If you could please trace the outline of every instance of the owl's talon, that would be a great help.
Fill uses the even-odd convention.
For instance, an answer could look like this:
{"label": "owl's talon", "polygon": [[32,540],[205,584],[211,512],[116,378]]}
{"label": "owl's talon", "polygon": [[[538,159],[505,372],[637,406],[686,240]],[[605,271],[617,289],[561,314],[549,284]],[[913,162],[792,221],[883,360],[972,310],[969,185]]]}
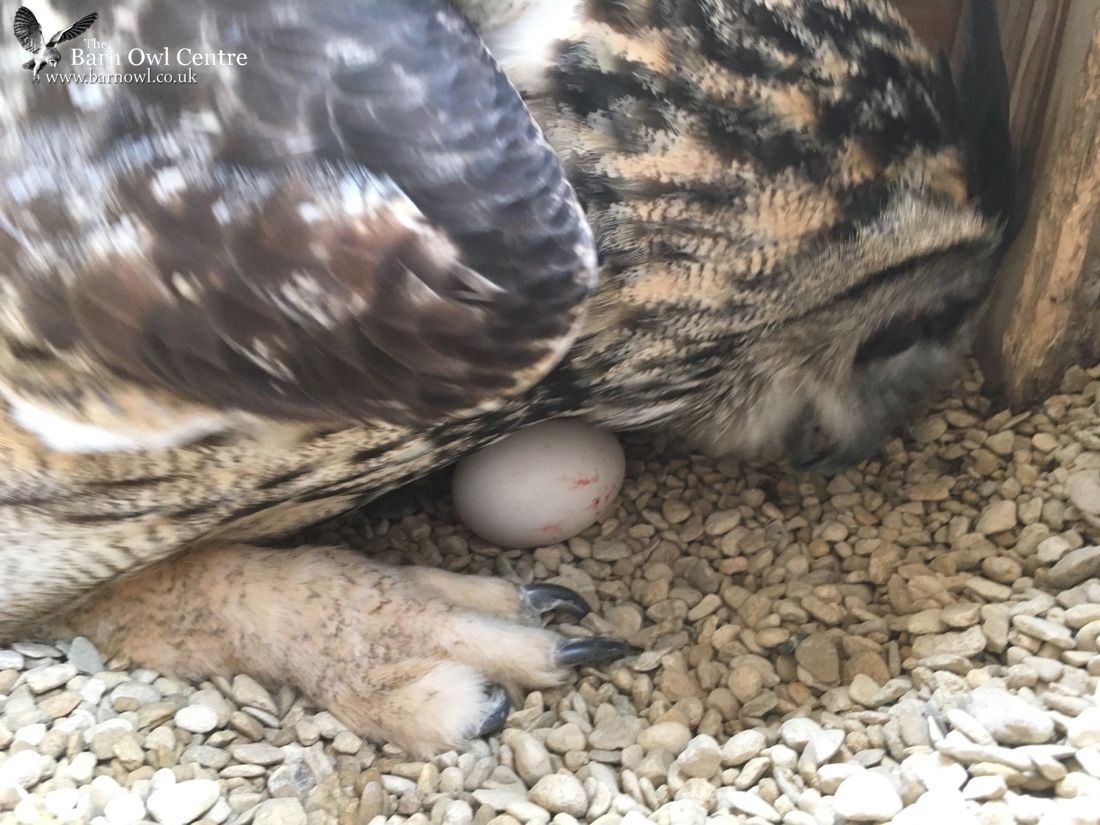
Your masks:
{"label": "owl's talon", "polygon": [[[522,612],[529,603],[546,610],[561,606],[578,612],[580,597],[566,588],[539,585],[525,589],[492,577],[462,575],[438,569],[383,565],[346,550],[328,547],[278,549],[225,545],[155,565],[121,581],[93,601],[83,603],[71,619],[76,629],[112,655],[123,649],[149,667],[166,674],[221,674],[247,672],[266,682],[290,681],[312,702],[329,710],[354,732],[393,743],[418,757],[429,757],[500,729],[508,718],[510,703],[526,691],[558,688],[568,680],[572,666],[599,664],[636,652],[624,641],[601,637],[564,638],[553,630],[533,625]],[[289,641],[327,652],[327,658],[269,654]],[[309,597],[322,588],[328,601],[322,610]],[[273,624],[264,618],[277,608],[285,623]],[[243,602],[256,607],[242,614],[231,607]],[[389,642],[396,628],[404,643]]]}
{"label": "owl's talon", "polygon": [[477,737],[484,737],[499,731],[504,725],[511,711],[511,702],[507,692],[503,687],[497,686],[490,696],[491,705],[478,730]]}
{"label": "owl's talon", "polygon": [[640,649],[624,641],[605,637],[584,637],[564,639],[557,644],[555,651],[555,661],[559,666],[570,667],[583,665],[604,663],[640,653]]}
{"label": "owl's talon", "polygon": [[553,611],[559,610],[578,620],[589,614],[591,608],[580,594],[569,588],[560,585],[545,583],[536,583],[520,588],[520,600],[530,614],[537,617]]}

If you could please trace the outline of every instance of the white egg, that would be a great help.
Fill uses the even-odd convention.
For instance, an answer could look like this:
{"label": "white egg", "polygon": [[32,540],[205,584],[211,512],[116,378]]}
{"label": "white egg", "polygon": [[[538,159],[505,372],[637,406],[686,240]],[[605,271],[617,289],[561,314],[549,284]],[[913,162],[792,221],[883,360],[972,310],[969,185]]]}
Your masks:
{"label": "white egg", "polygon": [[453,478],[453,496],[457,514],[473,532],[491,543],[512,548],[526,548],[554,544],[575,536],[602,516],[617,498],[623,482],[625,467],[624,452],[614,435],[578,421],[562,419],[544,422],[517,432],[460,461]]}

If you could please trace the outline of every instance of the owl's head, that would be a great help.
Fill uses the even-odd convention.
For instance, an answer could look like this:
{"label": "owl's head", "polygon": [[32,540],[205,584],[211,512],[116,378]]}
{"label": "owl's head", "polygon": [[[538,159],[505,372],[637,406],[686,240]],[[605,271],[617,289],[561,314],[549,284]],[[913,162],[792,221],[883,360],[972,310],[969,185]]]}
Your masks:
{"label": "owl's head", "polygon": [[955,375],[969,348],[988,295],[1001,242],[1000,225],[963,204],[917,192],[896,193],[879,217],[854,229],[848,238],[823,244],[817,253],[802,257],[793,278],[823,277],[840,282],[855,274],[853,285],[793,308],[778,319],[741,337],[732,345],[733,381],[705,414],[684,419],[690,434],[714,452],[772,456],[781,450],[795,468],[829,475],[870,457],[907,418]]}
{"label": "owl's head", "polygon": [[566,50],[557,81],[567,123],[550,131],[571,169],[599,239],[606,304],[599,309],[624,331],[616,347],[632,362],[634,392],[652,392],[654,404],[668,403],[673,427],[713,452],[769,456],[782,450],[796,467],[828,474],[868,457],[961,364],[990,291],[1012,201],[1007,91],[993,2],[977,3],[969,22],[970,50],[956,81],[945,58],[932,56],[888,3],[877,0],[776,4],[753,0],[685,3],[607,3],[598,29]]}

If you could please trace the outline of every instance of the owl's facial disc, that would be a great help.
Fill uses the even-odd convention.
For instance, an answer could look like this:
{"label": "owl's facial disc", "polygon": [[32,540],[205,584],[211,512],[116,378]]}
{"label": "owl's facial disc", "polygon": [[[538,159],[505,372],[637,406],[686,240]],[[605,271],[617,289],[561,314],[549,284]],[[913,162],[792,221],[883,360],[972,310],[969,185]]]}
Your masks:
{"label": "owl's facial disc", "polygon": [[816,392],[803,400],[802,407],[783,430],[782,445],[789,462],[797,469],[824,475],[833,475],[874,455],[885,441],[915,410],[954,375],[961,363],[980,304],[973,297],[950,301],[937,309],[893,319],[862,340],[857,347],[845,380],[816,383]]}
{"label": "owl's facial disc", "polygon": [[727,361],[740,367],[733,377],[695,407],[694,414],[681,420],[679,430],[708,452],[771,461],[784,455],[795,469],[831,476],[870,457],[926,402],[945,387],[962,366],[987,297],[995,260],[993,241],[917,258],[879,278],[872,271],[858,287],[784,322],[763,327],[732,350]]}
{"label": "owl's facial disc", "polygon": [[[793,347],[757,362],[760,372],[738,379],[742,382],[701,406],[700,412],[677,421],[678,432],[712,455],[728,455],[768,462],[784,456],[796,470],[831,476],[872,457],[922,404],[946,386],[962,365],[980,309],[978,303],[968,302],[968,307],[951,304],[941,310],[899,319],[863,338],[857,333],[833,335],[833,345],[811,355],[796,353]],[[815,334],[828,337],[828,326],[814,325]]]}

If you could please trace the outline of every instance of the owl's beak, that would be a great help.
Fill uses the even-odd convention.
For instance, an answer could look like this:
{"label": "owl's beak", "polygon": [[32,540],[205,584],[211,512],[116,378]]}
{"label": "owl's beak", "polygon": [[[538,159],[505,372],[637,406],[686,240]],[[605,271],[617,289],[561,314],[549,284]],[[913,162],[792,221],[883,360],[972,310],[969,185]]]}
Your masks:
{"label": "owl's beak", "polygon": [[786,429],[782,439],[784,451],[790,464],[799,471],[830,477],[854,466],[869,458],[877,453],[886,435],[875,428],[866,428],[855,437],[839,438],[828,430],[813,404],[806,404],[801,412]]}

